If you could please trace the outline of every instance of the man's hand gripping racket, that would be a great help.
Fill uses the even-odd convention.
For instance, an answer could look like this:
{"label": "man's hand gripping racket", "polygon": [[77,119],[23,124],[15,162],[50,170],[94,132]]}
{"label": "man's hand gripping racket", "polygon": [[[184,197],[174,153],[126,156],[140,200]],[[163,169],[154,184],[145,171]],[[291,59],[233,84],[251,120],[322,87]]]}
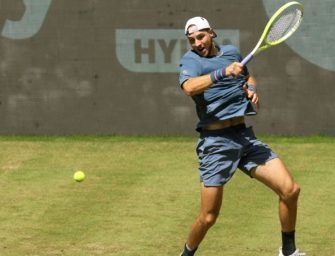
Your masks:
{"label": "man's hand gripping racket", "polygon": [[290,37],[297,29],[300,25],[303,18],[304,9],[302,4],[293,0],[292,2],[287,3],[278,9],[268,22],[257,44],[253,50],[243,59],[241,63],[245,65],[251,61],[253,57],[260,53],[260,52],[273,46],[277,45],[281,43]]}

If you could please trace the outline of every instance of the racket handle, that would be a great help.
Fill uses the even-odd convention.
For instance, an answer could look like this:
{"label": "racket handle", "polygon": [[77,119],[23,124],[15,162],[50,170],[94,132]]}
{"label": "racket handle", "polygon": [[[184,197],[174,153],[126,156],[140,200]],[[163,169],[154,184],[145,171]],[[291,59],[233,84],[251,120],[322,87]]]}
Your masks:
{"label": "racket handle", "polygon": [[252,59],[253,58],[253,54],[250,53],[250,54],[245,57],[241,62],[241,64],[245,65],[249,63]]}

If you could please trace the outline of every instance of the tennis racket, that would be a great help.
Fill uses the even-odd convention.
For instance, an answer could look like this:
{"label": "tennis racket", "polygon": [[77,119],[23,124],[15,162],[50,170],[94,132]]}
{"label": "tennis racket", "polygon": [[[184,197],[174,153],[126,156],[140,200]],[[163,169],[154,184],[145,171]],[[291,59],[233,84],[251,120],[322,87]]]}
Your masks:
{"label": "tennis racket", "polygon": [[304,12],[304,8],[302,4],[296,1],[292,1],[287,3],[278,9],[268,22],[257,44],[253,50],[243,59],[241,63],[245,65],[250,62],[253,58],[255,56],[261,52],[271,47],[279,44],[283,42],[287,39],[297,30],[300,25],[302,21]]}

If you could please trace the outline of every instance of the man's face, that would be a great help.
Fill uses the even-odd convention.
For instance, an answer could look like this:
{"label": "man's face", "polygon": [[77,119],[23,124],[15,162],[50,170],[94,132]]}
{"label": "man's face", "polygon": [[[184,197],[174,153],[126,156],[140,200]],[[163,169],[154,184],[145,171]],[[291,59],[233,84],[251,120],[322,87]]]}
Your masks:
{"label": "man's face", "polygon": [[200,56],[206,57],[210,55],[212,48],[212,40],[213,34],[212,30],[201,30],[203,31],[198,31],[191,33],[188,37],[189,42],[193,50],[197,52]]}

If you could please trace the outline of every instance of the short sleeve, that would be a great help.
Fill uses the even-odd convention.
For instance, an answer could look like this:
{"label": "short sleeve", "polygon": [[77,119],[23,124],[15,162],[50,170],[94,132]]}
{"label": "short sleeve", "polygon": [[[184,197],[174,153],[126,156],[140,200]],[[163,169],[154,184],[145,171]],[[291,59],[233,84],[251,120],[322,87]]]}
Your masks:
{"label": "short sleeve", "polygon": [[189,78],[196,77],[201,75],[201,67],[200,63],[196,60],[192,58],[188,57],[183,57],[180,62],[179,68],[180,70],[179,81],[179,85],[182,86],[184,82],[188,80]]}

